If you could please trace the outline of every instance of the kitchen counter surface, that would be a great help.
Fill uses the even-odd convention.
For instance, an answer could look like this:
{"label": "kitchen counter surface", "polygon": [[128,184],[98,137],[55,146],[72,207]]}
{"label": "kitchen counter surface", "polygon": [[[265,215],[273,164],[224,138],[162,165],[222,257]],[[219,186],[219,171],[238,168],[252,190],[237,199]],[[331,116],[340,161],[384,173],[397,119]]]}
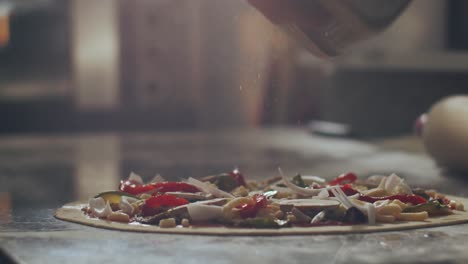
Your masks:
{"label": "kitchen counter surface", "polygon": [[462,176],[440,171],[424,153],[416,138],[393,139],[369,142],[312,135],[303,130],[291,128],[275,129],[197,132],[62,135],[58,136],[31,135],[15,136],[2,136],[0,140],[0,262],[39,263],[133,263],[194,263],[457,263],[468,263],[468,254],[465,244],[468,240],[468,225],[462,225],[404,231],[367,234],[271,237],[238,237],[147,234],[103,230],[57,220],[53,216],[54,210],[62,204],[76,200],[85,200],[103,190],[115,189],[119,180],[133,170],[148,180],[158,173],[168,179],[196,177],[227,171],[237,165],[249,179],[261,179],[275,175],[278,166],[290,174],[298,172],[330,178],[347,171],[353,171],[362,177],[374,174],[386,174],[395,172],[406,179],[409,184],[429,188],[435,188],[444,193],[468,197],[467,182]]}

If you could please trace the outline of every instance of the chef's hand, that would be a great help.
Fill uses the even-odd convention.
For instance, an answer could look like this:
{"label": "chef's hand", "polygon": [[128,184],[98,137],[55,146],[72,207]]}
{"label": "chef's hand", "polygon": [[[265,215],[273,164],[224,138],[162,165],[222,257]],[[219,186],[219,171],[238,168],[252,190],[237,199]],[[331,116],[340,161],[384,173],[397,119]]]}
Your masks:
{"label": "chef's hand", "polygon": [[283,17],[287,10],[291,6],[288,4],[289,0],[248,0],[249,3],[261,12],[268,18],[273,22],[277,23],[281,21],[281,17],[282,15]]}
{"label": "chef's hand", "polygon": [[[294,25],[294,28],[299,30],[306,34],[309,39],[308,40],[304,39],[303,34],[295,37],[298,40],[313,53],[321,57],[326,57],[333,55],[330,51],[327,55],[327,52],[323,53],[326,46],[317,36],[321,36],[321,33],[330,23],[331,18],[328,13],[324,11],[322,7],[312,0],[248,0],[248,2],[267,17],[271,21],[276,24]],[[320,48],[316,47],[318,43],[321,47]]]}

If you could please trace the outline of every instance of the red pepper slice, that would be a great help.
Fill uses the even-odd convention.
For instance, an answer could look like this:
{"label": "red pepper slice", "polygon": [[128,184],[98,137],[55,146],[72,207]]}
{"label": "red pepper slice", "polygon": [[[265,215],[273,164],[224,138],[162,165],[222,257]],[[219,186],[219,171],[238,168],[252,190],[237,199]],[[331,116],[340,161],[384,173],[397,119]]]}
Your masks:
{"label": "red pepper slice", "polygon": [[160,182],[156,183],[153,183],[149,185],[153,186],[156,191],[164,193],[167,192],[187,192],[192,193],[199,192],[200,190],[194,186],[190,184],[182,182]]}
{"label": "red pepper slice", "polygon": [[[353,189],[351,185],[349,184],[345,184],[347,185],[340,186],[341,190],[348,196],[350,196],[359,193],[357,190]],[[330,197],[334,197],[334,194],[330,191],[328,191]],[[325,186],[321,186],[320,188],[325,188]]]}
{"label": "red pepper slice", "polygon": [[135,181],[131,181],[125,180],[127,181],[121,181],[119,186],[119,190],[123,192],[130,193],[128,194],[136,195],[153,190],[156,187],[149,185],[143,185],[139,183],[133,182]]}
{"label": "red pepper slice", "polygon": [[418,195],[399,194],[395,195],[380,197],[372,197],[360,194],[359,200],[372,203],[382,200],[399,200],[404,203],[410,203],[414,205],[418,205],[420,204],[427,203],[426,199]]}
{"label": "red pepper slice", "polygon": [[352,172],[348,172],[340,175],[331,181],[329,183],[330,186],[338,185],[349,184],[354,182],[357,180],[357,176],[353,173]]}
{"label": "red pepper slice", "polygon": [[145,206],[149,206],[148,207],[153,209],[163,207],[175,207],[187,204],[189,203],[186,199],[178,197],[171,195],[164,194],[162,195],[155,196],[148,198],[145,202]]}
{"label": "red pepper slice", "polygon": [[342,191],[348,196],[349,196],[359,193],[357,190],[353,189],[351,185],[350,184],[346,184],[346,185],[341,186]]}
{"label": "red pepper slice", "polygon": [[[357,191],[358,190],[353,189],[351,185],[347,184],[342,186],[341,187],[341,188],[346,195],[349,196],[359,193],[359,195],[358,199],[362,201],[373,203],[377,201],[384,200],[399,200],[404,203],[410,203],[414,205],[422,204],[427,202],[428,201],[424,198],[418,195],[399,194],[395,195],[380,197],[373,197],[362,194]],[[330,190],[328,194],[332,197],[334,197],[333,192],[332,194]]]}
{"label": "red pepper slice", "polygon": [[161,212],[165,209],[179,206],[184,205],[189,203],[186,199],[177,197],[176,196],[163,194],[164,195],[159,195],[151,197],[146,200],[144,205],[142,209],[142,212],[144,216],[149,216],[157,214]]}
{"label": "red pepper slice", "polygon": [[155,191],[163,193],[168,192],[188,192],[192,193],[199,192],[198,188],[192,185],[182,182],[163,182],[146,184],[142,184],[131,181],[125,180],[127,181],[121,181],[119,188],[122,191],[133,195],[137,195],[142,193],[151,191],[155,190]]}
{"label": "red pepper slice", "polygon": [[230,176],[236,180],[238,186],[247,186],[244,176],[242,175],[238,169],[234,169],[233,171],[229,173]]}
{"label": "red pepper slice", "polygon": [[253,201],[253,204],[243,204],[236,207],[239,211],[241,217],[244,218],[251,218],[255,217],[259,210],[263,208],[266,208],[267,204],[267,199],[264,195],[260,194],[257,194],[252,197]]}

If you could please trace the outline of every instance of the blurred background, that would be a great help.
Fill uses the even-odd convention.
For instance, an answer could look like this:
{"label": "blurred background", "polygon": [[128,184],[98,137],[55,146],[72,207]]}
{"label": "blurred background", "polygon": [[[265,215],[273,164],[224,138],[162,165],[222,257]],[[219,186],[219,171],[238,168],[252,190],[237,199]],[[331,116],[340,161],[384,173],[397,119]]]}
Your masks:
{"label": "blurred background", "polygon": [[444,95],[468,92],[468,2],[461,0],[414,0],[400,18],[384,33],[358,45],[349,53],[337,59],[321,60],[306,51],[276,28],[245,1],[219,0],[14,0],[1,0],[0,8],[0,133],[21,133],[213,129],[231,127],[254,127],[278,125],[302,126],[313,120],[333,121],[350,125],[359,135],[373,137],[410,133],[414,119],[434,102]]}

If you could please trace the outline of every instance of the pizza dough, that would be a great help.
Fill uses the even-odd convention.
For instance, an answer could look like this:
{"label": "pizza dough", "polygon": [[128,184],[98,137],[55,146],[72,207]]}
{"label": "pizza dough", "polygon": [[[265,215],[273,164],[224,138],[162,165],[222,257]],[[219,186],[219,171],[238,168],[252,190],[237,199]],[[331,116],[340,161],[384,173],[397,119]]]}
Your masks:
{"label": "pizza dough", "polygon": [[[171,228],[161,228],[157,226],[138,224],[130,224],[107,221],[88,217],[80,210],[88,204],[85,202],[73,202],[65,205],[57,210],[55,214],[56,218],[67,221],[95,227],[115,230],[152,233],[186,234],[193,235],[267,235],[302,235],[325,234],[339,234],[362,233],[389,231],[396,231],[409,229],[422,228],[468,223],[468,212],[462,211],[455,211],[452,215],[436,217],[429,217],[426,221],[416,222],[398,222],[389,224],[340,226],[293,227],[289,228],[273,229],[238,228],[222,227],[215,226],[211,227],[191,227],[185,228],[181,227]],[[468,204],[468,199],[459,197],[447,196],[447,198],[459,201],[464,204]]]}
{"label": "pizza dough", "polygon": [[468,96],[453,96],[444,99],[434,105],[431,109],[427,116],[427,120],[423,127],[422,136],[427,151],[436,161],[440,166],[452,169],[468,171]]}

